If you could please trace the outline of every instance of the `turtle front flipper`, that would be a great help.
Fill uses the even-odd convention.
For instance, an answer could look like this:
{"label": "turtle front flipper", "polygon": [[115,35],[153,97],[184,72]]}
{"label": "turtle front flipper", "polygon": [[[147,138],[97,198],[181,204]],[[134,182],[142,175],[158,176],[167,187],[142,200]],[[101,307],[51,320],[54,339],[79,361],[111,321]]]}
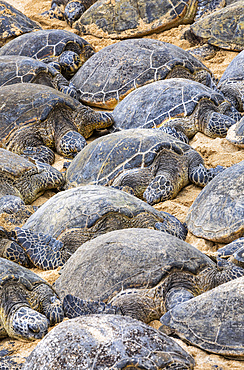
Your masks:
{"label": "turtle front flipper", "polygon": [[187,235],[188,231],[186,224],[181,222],[174,216],[166,212],[161,211],[162,217],[164,218],[164,222],[156,222],[155,225],[155,229],[159,230],[163,232],[166,232],[183,240],[185,240]]}
{"label": "turtle front flipper", "polygon": [[14,231],[11,232],[11,235],[22,248],[28,256],[33,265],[44,270],[54,269],[58,267],[63,265],[66,261],[63,255],[62,256],[63,243],[48,235],[41,233],[35,234],[29,230],[16,227]]}
{"label": "turtle front flipper", "polygon": [[69,294],[64,297],[63,304],[64,315],[69,318],[74,318],[82,315],[97,314],[122,314],[122,313],[117,307],[113,306],[110,304],[106,304],[102,302],[95,301],[91,301],[83,300],[77,297],[70,294]]}
{"label": "turtle front flipper", "polygon": [[194,184],[198,186],[203,187],[207,185],[214,177],[226,169],[222,166],[218,165],[214,168],[206,169],[202,163],[201,163],[197,166],[190,166],[189,169],[189,180]]}
{"label": "turtle front flipper", "polygon": [[38,161],[44,163],[50,164],[51,165],[54,163],[55,159],[55,155],[52,149],[49,148],[43,145],[38,145],[40,146],[27,147],[24,149],[21,155],[30,160]]}

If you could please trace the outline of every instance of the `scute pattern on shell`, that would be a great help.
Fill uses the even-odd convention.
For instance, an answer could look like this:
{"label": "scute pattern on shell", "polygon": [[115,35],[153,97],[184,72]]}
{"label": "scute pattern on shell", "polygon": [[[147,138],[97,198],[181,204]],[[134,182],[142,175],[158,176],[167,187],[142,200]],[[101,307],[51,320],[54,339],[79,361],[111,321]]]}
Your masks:
{"label": "scute pattern on shell", "polygon": [[119,369],[123,368],[127,365],[134,365],[133,368],[142,368],[158,370],[170,366],[187,369],[193,369],[194,363],[193,358],[189,355],[175,342],[170,338],[147,325],[131,318],[111,315],[91,315],[87,317],[81,317],[63,322],[51,331],[37,346],[27,359],[22,370],[35,369],[39,366],[46,368],[53,368],[60,370],[67,365],[79,370],[92,369]]}
{"label": "scute pattern on shell", "polygon": [[244,235],[244,161],[241,162],[229,167],[211,181],[201,192],[195,200],[189,210],[186,220],[190,233],[191,232],[198,237],[201,237],[210,240],[223,243],[228,243]]}

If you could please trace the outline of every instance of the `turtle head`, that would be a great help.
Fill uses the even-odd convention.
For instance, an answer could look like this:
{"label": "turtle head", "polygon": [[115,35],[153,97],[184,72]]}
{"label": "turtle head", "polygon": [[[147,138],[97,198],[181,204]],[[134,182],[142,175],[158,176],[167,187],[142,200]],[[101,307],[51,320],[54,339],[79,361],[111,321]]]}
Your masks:
{"label": "turtle head", "polygon": [[6,331],[9,336],[16,339],[25,340],[34,340],[43,338],[48,332],[49,322],[47,318],[43,315],[27,306],[21,306],[17,305],[17,308],[15,307],[12,309],[11,314],[7,316],[7,319],[4,326]]}
{"label": "turtle head", "polygon": [[66,50],[59,56],[59,60],[58,61],[60,65],[61,69],[61,73],[69,80],[78,70],[81,66],[82,65],[82,61],[79,55],[75,52],[70,50]]}

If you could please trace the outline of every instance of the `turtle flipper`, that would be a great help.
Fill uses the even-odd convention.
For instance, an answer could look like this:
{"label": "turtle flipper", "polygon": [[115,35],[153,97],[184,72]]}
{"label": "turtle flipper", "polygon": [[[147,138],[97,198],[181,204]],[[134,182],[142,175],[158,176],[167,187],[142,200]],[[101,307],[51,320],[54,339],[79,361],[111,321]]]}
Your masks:
{"label": "turtle flipper", "polygon": [[165,221],[161,222],[156,222],[155,224],[155,228],[163,232],[166,232],[179,238],[183,240],[185,240],[188,232],[186,224],[182,224],[176,217],[166,212],[161,211],[161,213]]}
{"label": "turtle flipper", "polygon": [[184,142],[188,144],[189,142],[189,140],[185,133],[184,133],[182,129],[178,129],[178,127],[173,127],[175,126],[171,125],[164,124],[161,128],[160,126],[160,130],[174,137],[179,140]]}
{"label": "turtle flipper", "polygon": [[224,167],[219,165],[214,168],[206,169],[202,163],[201,163],[196,167],[190,167],[189,170],[189,180],[196,185],[199,186],[203,187],[207,185],[209,181],[210,181],[217,175],[226,169]]}
{"label": "turtle flipper", "polygon": [[65,316],[69,318],[73,318],[84,315],[95,314],[122,314],[119,308],[110,304],[106,304],[102,302],[95,301],[91,301],[83,300],[77,297],[70,294],[69,294],[64,297],[63,304],[63,308]]}
{"label": "turtle flipper", "polygon": [[79,133],[75,131],[70,131],[66,133],[61,137],[60,137],[56,148],[58,153],[63,156],[66,157],[73,157],[85,147],[87,143],[83,136]]}
{"label": "turtle flipper", "polygon": [[30,260],[35,266],[40,268],[44,270],[54,269],[58,267],[63,265],[66,261],[62,254],[63,243],[50,236],[42,233],[36,234],[29,230],[16,227],[14,231],[12,231],[11,235],[17,242],[21,246],[28,256]]}
{"label": "turtle flipper", "polygon": [[203,127],[203,133],[210,137],[225,137],[227,134],[228,129],[232,126],[235,122],[232,118],[226,115],[218,113],[219,112],[213,112],[208,116],[207,121],[205,127]]}
{"label": "turtle flipper", "polygon": [[22,155],[23,156],[28,159],[37,161],[36,160],[40,162],[50,164],[50,165],[53,164],[55,160],[55,156],[53,151],[49,148],[43,145],[38,145],[40,146],[32,147],[27,147],[23,150]]}

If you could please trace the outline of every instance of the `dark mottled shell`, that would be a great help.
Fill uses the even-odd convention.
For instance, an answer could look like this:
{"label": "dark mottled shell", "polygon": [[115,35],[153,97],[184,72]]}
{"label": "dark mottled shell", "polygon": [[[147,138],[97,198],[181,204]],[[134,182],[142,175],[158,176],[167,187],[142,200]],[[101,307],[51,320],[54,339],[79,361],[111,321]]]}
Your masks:
{"label": "dark mottled shell", "polygon": [[115,365],[117,369],[124,369],[128,364],[131,369],[165,369],[169,363],[176,368],[193,369],[194,365],[194,359],[189,355],[174,341],[166,335],[147,325],[141,322],[126,316],[106,315],[88,315],[90,316],[81,317],[66,321],[57,326],[39,343],[27,359],[22,369],[25,370],[35,369],[36,367],[58,369],[62,369],[67,366],[71,365],[73,369],[82,370],[99,369],[101,370],[112,369]]}
{"label": "dark mottled shell", "polygon": [[0,47],[7,41],[14,37],[20,36],[25,33],[28,33],[35,30],[40,30],[41,26],[26,16],[21,12],[6,2],[1,0],[0,3]]}
{"label": "dark mottled shell", "polygon": [[63,30],[55,29],[50,30],[42,30],[25,34],[9,42],[0,49],[0,55],[18,55],[31,57],[37,59],[49,59],[49,61],[58,56],[65,50],[71,50],[77,53],[83,61],[83,62],[91,56],[94,52],[92,47],[89,43],[79,36],[71,32]]}
{"label": "dark mottled shell", "polygon": [[0,121],[1,125],[0,136],[0,141],[4,142],[14,130],[22,126],[29,126],[34,125],[38,122],[45,120],[50,112],[57,106],[62,106],[67,108],[73,109],[80,104],[77,100],[50,87],[46,86],[38,85],[38,89],[35,84],[23,83],[19,83],[17,84],[5,86],[0,88]]}
{"label": "dark mottled shell", "polygon": [[0,56],[0,86],[10,85],[18,83],[25,83],[36,82],[41,83],[45,85],[53,87],[52,80],[58,72],[53,68],[51,68],[46,64],[39,60],[32,58],[23,56],[7,55],[5,56]]}
{"label": "dark mottled shell", "polygon": [[176,306],[165,314],[160,320],[163,325],[164,331],[173,331],[179,336],[194,345],[199,347],[204,350],[226,356],[237,356],[239,360],[243,359],[244,353],[243,330],[244,332],[244,276],[221,285],[188,301]]}
{"label": "dark mottled shell", "polygon": [[[131,221],[140,213],[150,214],[155,217],[155,222],[164,222],[164,213],[157,210],[145,202],[123,191],[108,187],[88,185],[71,189],[58,193],[43,204],[27,221],[22,228],[29,229],[33,232],[49,234],[57,238],[66,230],[75,228],[84,229],[84,233],[95,224],[105,215],[109,213],[119,214]],[[121,227],[114,221],[114,230]],[[106,224],[104,230],[106,230]]]}
{"label": "dark mottled shell", "polygon": [[185,158],[189,152],[193,150],[190,146],[159,130],[144,129],[140,129],[121,130],[121,131],[106,135],[95,140],[88,144],[74,159],[68,168],[66,176],[66,188],[89,184],[96,185],[109,185],[122,171],[137,168],[145,168],[151,165],[160,151],[164,149],[175,152]]}
{"label": "dark mottled shell", "polygon": [[228,168],[214,178],[201,192],[197,197],[190,208],[186,220],[189,231],[198,237],[222,243],[228,243],[239,237],[244,236],[244,161],[243,161]]}
{"label": "dark mottled shell", "polygon": [[137,128],[137,127],[148,128],[159,128],[166,122],[171,119],[190,116],[194,111],[198,103],[203,99],[210,101],[217,107],[225,101],[223,95],[212,89],[204,85],[194,81],[178,78],[174,78],[172,79],[158,81],[141,87],[135,90],[125,97],[116,107],[113,112],[113,117],[115,122],[114,127],[122,129]]}
{"label": "dark mottled shell", "polygon": [[243,4],[243,0],[242,0],[230,5],[225,8],[218,10],[209,15],[202,18],[196,22],[193,23],[190,27],[194,34],[206,40],[209,44],[217,46],[224,49],[231,50],[240,51],[244,49],[244,19]]}
{"label": "dark mottled shell", "polygon": [[190,23],[193,19],[195,15],[198,1],[194,0],[188,0],[184,1],[178,0],[167,0],[163,1],[159,0],[150,1],[140,0],[122,0],[116,1],[98,0],[96,3],[83,13],[79,19],[73,26],[81,32],[91,34],[95,36],[114,38],[121,38],[136,37],[165,30],[183,23]]}
{"label": "dark mottled shell", "polygon": [[174,45],[160,41],[151,39],[134,39],[130,40],[126,40],[107,46],[99,51],[86,61],[71,80],[80,94],[80,100],[90,105],[111,109],[130,92],[139,87],[158,80],[174,77],[173,72],[175,67],[181,68],[187,71],[191,79],[195,79],[196,74],[202,71],[209,75],[209,81],[211,81],[211,73],[206,66],[196,58],[186,51]]}
{"label": "dark mottled shell", "polygon": [[106,301],[110,299],[122,290],[130,288],[152,288],[168,276],[169,272],[174,269],[188,272],[195,275],[208,267],[213,267],[214,263],[205,255],[197,249],[189,244],[171,235],[156,230],[137,228],[131,228],[131,229],[111,231],[85,243],[75,252],[62,268],[61,275],[55,282],[55,288],[61,297],[71,294],[83,299],[100,300]]}

